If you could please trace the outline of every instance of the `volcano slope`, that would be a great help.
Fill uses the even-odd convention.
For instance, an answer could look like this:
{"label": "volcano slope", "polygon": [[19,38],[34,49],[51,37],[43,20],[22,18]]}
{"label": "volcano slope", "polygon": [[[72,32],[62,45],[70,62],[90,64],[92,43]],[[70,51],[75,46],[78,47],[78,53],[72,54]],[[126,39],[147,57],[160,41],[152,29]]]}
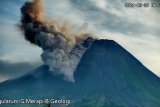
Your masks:
{"label": "volcano slope", "polygon": [[[8,80],[0,84],[0,99],[24,99],[28,98],[33,99],[46,99],[46,98],[50,99],[52,98],[57,99],[66,98],[71,100],[71,103],[67,106],[72,107],[160,107],[160,78],[155,75],[144,66],[133,56],[116,42],[112,40],[95,40],[87,51],[85,52],[74,73],[75,83],[64,80],[62,75],[56,75],[49,71],[47,66],[43,65],[27,74],[21,77],[14,79]],[[0,107],[44,107],[44,104],[39,105],[33,104],[4,104]],[[57,107],[63,107],[66,105],[60,104],[50,104]]]}

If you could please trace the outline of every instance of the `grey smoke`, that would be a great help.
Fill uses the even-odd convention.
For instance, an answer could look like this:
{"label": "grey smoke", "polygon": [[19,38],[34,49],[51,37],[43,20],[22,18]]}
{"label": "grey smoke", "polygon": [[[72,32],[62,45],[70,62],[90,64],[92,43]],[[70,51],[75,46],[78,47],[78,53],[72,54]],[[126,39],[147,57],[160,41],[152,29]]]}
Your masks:
{"label": "grey smoke", "polygon": [[[41,55],[42,59],[44,62],[44,64],[49,66],[49,70],[53,72],[56,75],[64,75],[64,79],[67,80],[74,82],[74,78],[73,75],[76,68],[83,55],[88,48],[94,40],[91,36],[93,35],[85,33],[81,32],[76,32],[71,30],[73,29],[68,27],[62,24],[59,24],[59,22],[53,21],[48,20],[43,17],[43,2],[40,0],[34,0],[31,2],[27,2],[22,6],[21,11],[22,15],[21,22],[21,28],[24,33],[25,38],[32,43],[39,46],[43,49],[43,53]],[[82,28],[83,27],[78,28],[81,30]]]}

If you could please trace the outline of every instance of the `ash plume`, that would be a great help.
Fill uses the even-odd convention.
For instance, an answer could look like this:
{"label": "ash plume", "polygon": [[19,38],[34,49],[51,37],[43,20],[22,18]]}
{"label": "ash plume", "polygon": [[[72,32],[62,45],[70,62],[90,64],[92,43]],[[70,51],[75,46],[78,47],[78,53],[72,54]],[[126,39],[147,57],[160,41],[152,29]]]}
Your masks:
{"label": "ash plume", "polygon": [[94,40],[92,37],[92,34],[82,32],[82,28],[86,28],[86,24],[85,24],[79,28],[79,31],[71,27],[65,23],[66,24],[63,24],[59,21],[51,20],[44,17],[44,13],[43,2],[42,0],[34,0],[32,1],[27,1],[21,8],[21,15],[22,13],[21,19],[21,23],[20,27],[23,32],[25,37],[29,42],[39,46],[43,49],[43,53],[41,55],[42,59],[44,62],[44,64],[48,65],[50,70],[51,71],[55,74],[59,74],[64,75],[64,79],[75,82],[74,81],[74,79],[73,75],[76,68],[81,58],[84,53]]}

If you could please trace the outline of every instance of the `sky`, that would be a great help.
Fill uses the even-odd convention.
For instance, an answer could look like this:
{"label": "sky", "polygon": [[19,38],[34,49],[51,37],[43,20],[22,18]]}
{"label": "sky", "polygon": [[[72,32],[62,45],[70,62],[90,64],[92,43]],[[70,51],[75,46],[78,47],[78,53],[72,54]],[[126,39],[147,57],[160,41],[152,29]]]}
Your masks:
{"label": "sky", "polygon": [[[160,27],[158,22],[160,18],[159,9],[150,7],[146,8],[127,8],[123,5],[130,0],[69,0],[44,0],[45,12],[45,16],[51,18],[55,18],[61,21],[66,21],[77,26],[81,26],[87,23],[88,27],[87,31],[95,34],[98,38],[109,39],[115,40],[117,42],[126,49],[140,61],[146,67],[160,77],[160,65],[159,67],[160,59]],[[0,82],[8,79],[22,75],[43,64],[40,57],[42,50],[38,47],[29,43],[29,42],[25,41],[22,33],[17,26],[19,24],[20,16],[20,8],[26,0],[0,0]],[[146,2],[150,2],[149,0],[145,0]],[[145,2],[143,0],[141,2]]]}

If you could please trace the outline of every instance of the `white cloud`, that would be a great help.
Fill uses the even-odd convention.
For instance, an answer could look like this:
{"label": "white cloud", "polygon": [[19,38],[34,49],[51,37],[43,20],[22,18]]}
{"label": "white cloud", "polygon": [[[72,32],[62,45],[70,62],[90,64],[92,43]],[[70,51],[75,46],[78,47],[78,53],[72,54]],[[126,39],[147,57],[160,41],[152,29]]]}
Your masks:
{"label": "white cloud", "polygon": [[11,62],[25,62],[40,61],[40,55],[42,51],[41,50],[41,49],[36,46],[31,45],[29,42],[26,42],[23,36],[22,32],[20,32],[20,31],[16,25],[17,22],[13,21],[9,21],[4,19],[1,20],[5,20],[3,21],[5,22],[1,23],[0,28],[0,39],[4,40],[0,43],[1,45],[1,49],[4,50],[0,52],[0,59],[3,60],[7,60]]}
{"label": "white cloud", "polygon": [[107,4],[107,0],[88,0],[91,2],[95,4],[96,4],[96,6],[102,9],[106,9]]}

